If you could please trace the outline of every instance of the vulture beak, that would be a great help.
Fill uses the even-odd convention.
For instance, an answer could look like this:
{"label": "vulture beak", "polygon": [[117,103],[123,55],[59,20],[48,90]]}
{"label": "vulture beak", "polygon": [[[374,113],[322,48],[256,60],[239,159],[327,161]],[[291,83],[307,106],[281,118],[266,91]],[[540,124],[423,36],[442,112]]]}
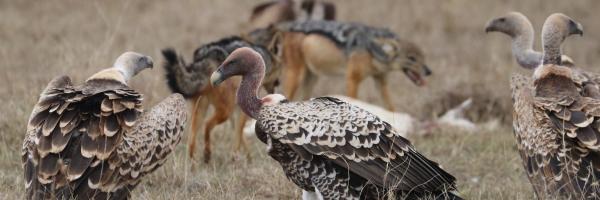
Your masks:
{"label": "vulture beak", "polygon": [[579,23],[576,22],[572,20],[569,20],[569,33],[572,34],[577,34],[581,36],[583,36],[583,26]]}
{"label": "vulture beak", "polygon": [[151,70],[153,67],[153,59],[151,57],[147,56],[146,55],[147,59],[148,65]]}
{"label": "vulture beak", "polygon": [[211,81],[212,86],[218,86],[222,81],[223,83],[220,67],[219,68],[217,71],[213,72],[210,78],[210,83]]}
{"label": "vulture beak", "polygon": [[485,28],[485,32],[487,33],[491,32],[496,31],[495,27],[493,26],[495,21],[495,20],[491,20],[493,21],[489,21],[486,25]]}

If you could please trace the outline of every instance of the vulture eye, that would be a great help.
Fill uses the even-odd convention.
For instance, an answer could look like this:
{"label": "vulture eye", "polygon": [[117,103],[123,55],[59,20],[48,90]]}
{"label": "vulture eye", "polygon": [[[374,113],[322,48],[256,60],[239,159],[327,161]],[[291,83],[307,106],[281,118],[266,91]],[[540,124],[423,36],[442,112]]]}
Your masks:
{"label": "vulture eye", "polygon": [[228,62],[224,64],[228,65],[235,65],[240,61],[238,59],[235,59],[231,60]]}
{"label": "vulture eye", "polygon": [[140,63],[145,63],[145,58],[143,57],[139,57],[141,58],[138,58],[137,62]]}
{"label": "vulture eye", "polygon": [[416,58],[413,56],[409,56],[408,59],[413,62],[416,62]]}

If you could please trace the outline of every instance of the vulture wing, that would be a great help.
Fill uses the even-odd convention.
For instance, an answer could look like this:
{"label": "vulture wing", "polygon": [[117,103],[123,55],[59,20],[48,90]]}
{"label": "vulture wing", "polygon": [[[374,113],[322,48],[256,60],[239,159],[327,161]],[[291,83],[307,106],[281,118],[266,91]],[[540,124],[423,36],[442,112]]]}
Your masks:
{"label": "vulture wing", "polygon": [[187,119],[186,106],[183,96],[177,93],[171,95],[148,111],[142,115],[132,130],[125,135],[123,143],[117,149],[118,156],[114,157],[116,159],[110,160],[111,166],[116,166],[119,170],[119,175],[124,182],[134,185],[138,183],[141,177],[152,172],[163,164],[170,153],[174,151],[176,146],[179,142]]}
{"label": "vulture wing", "polygon": [[272,106],[263,106],[256,126],[274,139],[289,145],[306,159],[312,159],[312,156],[322,156],[334,161],[338,165],[351,171],[379,186],[394,187],[402,190],[423,191],[421,190],[433,191],[443,189],[455,189],[455,178],[440,168],[438,164],[426,158],[415,150],[408,140],[396,133],[388,123],[382,121],[377,117],[366,111],[335,98],[327,97],[322,97],[303,102],[284,103]]}
{"label": "vulture wing", "polygon": [[600,144],[600,99],[596,96],[599,92],[597,83],[587,74],[575,71],[571,78],[555,74],[537,79],[534,85],[530,79],[520,75],[513,75],[511,85],[513,92],[514,109],[515,114],[513,126],[518,142],[518,147],[526,170],[539,195],[554,191],[547,191],[543,188],[556,188],[569,191],[565,193],[576,194],[586,193],[586,191],[597,192],[598,181],[596,177],[600,177],[600,154],[599,150]]}
{"label": "vulture wing", "polygon": [[142,110],[141,106],[142,96],[133,90],[117,81],[111,80],[91,80],[78,87],[73,87],[68,77],[59,77],[52,80],[42,94],[31,115],[24,143],[22,160],[25,171],[25,178],[27,189],[27,196],[31,198],[47,198],[68,197],[80,195],[84,198],[94,196],[85,196],[77,191],[84,185],[88,185],[91,176],[96,170],[105,171],[109,168],[107,162],[121,143],[125,133],[131,129],[136,122]]}

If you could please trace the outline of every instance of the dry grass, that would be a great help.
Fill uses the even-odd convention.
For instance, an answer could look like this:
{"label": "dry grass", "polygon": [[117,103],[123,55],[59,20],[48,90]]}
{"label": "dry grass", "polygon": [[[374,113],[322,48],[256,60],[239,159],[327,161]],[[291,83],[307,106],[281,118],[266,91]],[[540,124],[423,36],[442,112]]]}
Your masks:
{"label": "dry grass", "polygon": [[[0,147],[0,199],[21,199],[24,190],[20,162],[20,148],[27,119],[40,91],[52,77],[62,74],[70,75],[75,81],[80,82],[97,70],[111,65],[114,58],[125,50],[133,50],[154,56],[157,63],[161,62],[160,48],[173,47],[189,56],[198,45],[238,32],[249,14],[249,8],[256,2],[238,1],[144,1],[140,0],[110,1],[18,1],[0,0],[0,81]],[[493,113],[503,118],[509,115],[510,101],[508,82],[509,74],[515,71],[525,72],[517,68],[511,57],[506,37],[498,34],[485,34],[482,27],[488,19],[515,9],[527,14],[538,31],[546,16],[554,12],[563,12],[575,18],[585,26],[585,37],[569,39],[565,52],[581,66],[594,66],[600,51],[600,25],[593,13],[600,8],[600,3],[593,1],[528,1],[512,0],[479,2],[463,0],[435,1],[412,0],[408,1],[384,0],[369,2],[357,0],[336,1],[340,19],[390,27],[403,37],[411,39],[422,47],[434,72],[427,88],[417,88],[398,72],[394,72],[393,95],[398,109],[423,117],[431,116],[430,102],[441,98],[450,90],[459,90],[463,93],[489,97],[504,106],[494,106]],[[185,145],[181,145],[165,166],[149,177],[136,190],[134,196],[140,199],[292,199],[300,197],[300,191],[284,177],[278,165],[264,154],[264,146],[252,138],[253,162],[231,161],[232,137],[230,123],[215,131],[213,164],[207,165],[199,163],[191,173],[191,163],[185,155]],[[416,147],[432,159],[437,161],[458,178],[459,188],[464,197],[471,199],[532,199],[532,192],[523,172],[509,125],[504,124],[500,129],[474,134],[466,134],[456,130],[446,130],[432,137],[410,137]],[[145,94],[146,102],[153,104],[168,94],[162,68],[141,73],[131,85]],[[340,77],[319,82],[329,87],[318,87],[317,95],[343,92],[343,84],[330,84],[342,81]],[[374,90],[366,90],[374,85],[368,80],[362,87],[360,97],[376,103],[381,102]]]}

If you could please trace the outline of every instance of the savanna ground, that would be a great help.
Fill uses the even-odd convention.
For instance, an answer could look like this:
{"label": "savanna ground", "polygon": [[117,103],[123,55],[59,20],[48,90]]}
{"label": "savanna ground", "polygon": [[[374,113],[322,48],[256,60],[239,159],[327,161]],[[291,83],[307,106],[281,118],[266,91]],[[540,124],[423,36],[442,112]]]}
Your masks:
{"label": "savanna ground", "polygon": [[[538,32],[545,17],[554,12],[563,12],[582,23],[585,29],[584,38],[570,38],[565,47],[567,54],[586,69],[599,71],[590,67],[599,62],[600,44],[600,26],[594,13],[600,9],[600,3],[595,1],[522,1],[518,0],[480,1],[452,0],[448,1],[422,0],[403,1],[391,0],[366,1],[352,0],[337,0],[339,20],[361,22],[377,26],[389,27],[401,36],[417,43],[425,51],[428,64],[434,71],[427,87],[417,88],[399,72],[392,73],[393,95],[397,109],[425,119],[435,115],[431,108],[439,104],[435,99],[445,99],[449,90],[464,96],[487,99],[487,101],[475,101],[476,107],[483,107],[475,121],[495,117],[507,119],[497,128],[470,134],[454,129],[437,129],[432,136],[408,136],[419,151],[440,163],[456,177],[460,193],[468,199],[532,199],[533,195],[517,154],[510,124],[510,92],[508,86],[509,75],[514,72],[529,73],[518,68],[510,54],[508,38],[499,34],[484,34],[483,25],[491,18],[514,10],[523,12],[530,18]],[[160,64],[162,60],[160,49],[172,46],[189,58],[193,50],[201,44],[240,32],[249,15],[250,7],[259,1],[144,1],[140,0],[110,1],[0,1],[0,199],[21,199],[24,191],[20,158],[20,150],[28,116],[41,90],[52,77],[66,73],[78,83],[100,69],[110,66],[117,55],[129,49],[155,57],[156,69],[143,72],[131,82],[131,86],[144,94],[146,102],[152,105],[169,94]],[[231,152],[234,141],[230,123],[225,123],[213,133],[213,161],[209,164],[197,163],[194,172],[186,153],[185,138],[165,165],[147,178],[134,192],[134,199],[298,199],[301,193],[282,173],[278,165],[266,156],[264,146],[254,138],[250,138],[252,163],[244,159],[233,161]],[[316,96],[343,92],[343,78],[332,78],[320,81]],[[379,104],[380,100],[370,80],[361,86],[360,98]]]}

